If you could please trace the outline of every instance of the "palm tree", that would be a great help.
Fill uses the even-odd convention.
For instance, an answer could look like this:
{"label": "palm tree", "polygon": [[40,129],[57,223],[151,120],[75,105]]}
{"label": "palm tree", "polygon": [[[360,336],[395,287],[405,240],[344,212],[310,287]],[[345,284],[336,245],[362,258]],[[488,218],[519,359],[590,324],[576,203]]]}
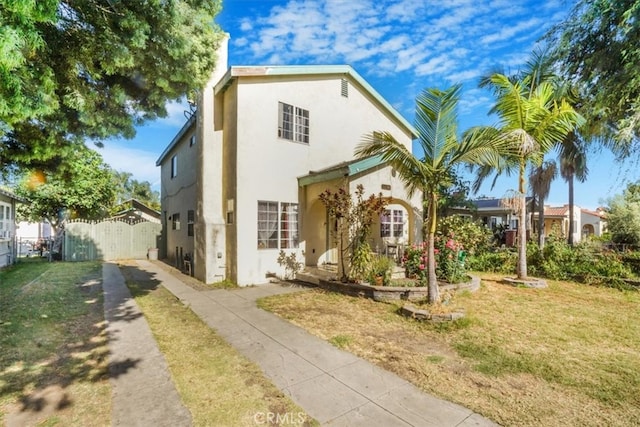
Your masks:
{"label": "palm tree", "polygon": [[560,146],[559,161],[560,159],[560,173],[563,178],[568,184],[569,194],[568,193],[569,211],[569,223],[568,244],[572,246],[574,242],[574,178],[581,182],[585,182],[588,174],[588,169],[586,159],[586,150],[576,131],[571,131],[565,138]]}
{"label": "palm tree", "polygon": [[496,73],[482,80],[481,86],[490,87],[497,99],[490,112],[498,114],[499,126],[491,128],[495,131],[482,133],[489,136],[497,143],[506,143],[512,147],[510,159],[518,165],[518,191],[520,198],[518,237],[518,257],[517,278],[527,279],[526,249],[526,181],[525,172],[528,164],[538,165],[542,163],[545,154],[559,141],[563,140],[565,136],[584,120],[565,99],[558,99],[552,83],[547,80],[533,82],[534,77],[529,76],[519,79],[512,79],[500,73]]}
{"label": "palm tree", "polygon": [[454,168],[463,163],[497,165],[503,146],[496,144],[489,138],[481,137],[482,129],[469,134],[460,141],[457,134],[457,107],[461,85],[455,85],[443,91],[434,88],[424,90],[417,98],[415,127],[418,135],[418,142],[424,154],[423,158],[417,158],[403,145],[387,132],[375,132],[371,135],[366,136],[356,148],[355,155],[360,158],[377,155],[381,156],[382,160],[393,167],[405,185],[410,196],[418,191],[422,192],[426,209],[425,218],[428,258],[427,262],[429,297],[431,303],[439,301],[439,290],[436,276],[434,247],[437,218],[438,197],[440,190],[453,185]]}
{"label": "palm tree", "polygon": [[541,166],[533,168],[529,177],[529,181],[533,196],[534,203],[537,195],[538,223],[538,246],[541,251],[544,246],[545,235],[544,230],[544,201],[548,196],[550,191],[551,183],[557,176],[557,169],[555,161],[544,161]]}

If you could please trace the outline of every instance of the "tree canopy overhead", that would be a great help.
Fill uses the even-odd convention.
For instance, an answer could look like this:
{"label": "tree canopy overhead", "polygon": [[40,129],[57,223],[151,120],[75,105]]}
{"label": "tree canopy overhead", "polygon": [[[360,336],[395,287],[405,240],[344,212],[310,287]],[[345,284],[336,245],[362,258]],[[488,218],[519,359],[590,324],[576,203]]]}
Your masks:
{"label": "tree canopy overhead", "polygon": [[577,84],[585,98],[585,105],[580,108],[592,123],[603,122],[615,128],[618,141],[625,144],[617,146],[624,149],[619,154],[629,154],[630,142],[640,136],[640,0],[580,0],[573,9],[568,19],[551,30],[547,35],[551,45],[555,46],[554,57],[564,73]]}
{"label": "tree canopy overhead", "polygon": [[166,116],[165,104],[205,85],[215,65],[215,52],[223,33],[212,21],[220,9],[220,0],[135,0],[63,0],[25,1],[0,0],[0,137],[0,166],[43,163],[54,157],[58,148],[80,140],[100,141],[111,136],[134,137],[134,127],[144,121]]}

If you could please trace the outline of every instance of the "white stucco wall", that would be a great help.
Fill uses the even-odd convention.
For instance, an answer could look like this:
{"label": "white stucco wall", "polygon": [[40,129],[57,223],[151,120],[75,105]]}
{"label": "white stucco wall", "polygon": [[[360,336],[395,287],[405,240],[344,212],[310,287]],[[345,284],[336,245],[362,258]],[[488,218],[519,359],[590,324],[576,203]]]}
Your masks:
{"label": "white stucco wall", "polygon": [[[265,283],[269,272],[281,272],[282,268],[277,263],[278,249],[257,249],[257,200],[300,203],[297,178],[306,175],[311,171],[323,169],[354,158],[354,150],[365,134],[377,130],[391,132],[411,150],[411,136],[379,108],[354,85],[349,84],[349,97],[341,97],[341,75],[330,77],[316,78],[264,77],[241,77],[236,81],[238,114],[237,123],[237,181],[238,185],[236,197],[237,239],[236,259],[237,267],[237,282],[242,285]],[[278,101],[309,110],[309,144],[298,143],[278,137]],[[305,250],[306,242],[301,240],[298,252]]]}
{"label": "white stucco wall", "polygon": [[586,225],[591,225],[593,228],[594,236],[599,237],[604,233],[604,227],[605,223],[600,216],[583,211],[582,210],[580,214],[581,220],[581,225],[582,225],[581,229]]}

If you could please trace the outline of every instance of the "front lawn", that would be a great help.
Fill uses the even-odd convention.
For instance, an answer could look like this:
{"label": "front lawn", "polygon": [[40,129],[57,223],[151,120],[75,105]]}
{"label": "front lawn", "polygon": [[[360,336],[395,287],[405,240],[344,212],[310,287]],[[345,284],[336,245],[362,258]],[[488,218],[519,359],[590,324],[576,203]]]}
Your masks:
{"label": "front lawn", "polygon": [[398,306],[316,290],[267,298],[260,301],[261,306],[274,312],[320,337],[394,372],[428,392],[463,405],[486,416],[503,425],[520,426],[558,426],[638,425],[640,413],[640,292],[588,286],[574,283],[549,281],[549,287],[541,290],[511,287],[497,282],[502,276],[481,274],[483,286],[475,293],[464,292],[455,296],[452,303],[466,311],[466,318],[449,324],[431,325],[404,318],[397,314]]}
{"label": "front lawn", "polygon": [[101,426],[110,424],[111,390],[108,379],[106,357],[108,353],[101,288],[101,264],[96,262],[68,263],[49,263],[42,259],[22,260],[19,264],[0,271],[0,425],[27,425]]}

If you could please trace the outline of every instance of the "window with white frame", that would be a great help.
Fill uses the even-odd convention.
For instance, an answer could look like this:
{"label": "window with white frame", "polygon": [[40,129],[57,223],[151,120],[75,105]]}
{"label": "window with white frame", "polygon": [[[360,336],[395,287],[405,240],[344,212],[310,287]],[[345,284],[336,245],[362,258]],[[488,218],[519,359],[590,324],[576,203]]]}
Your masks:
{"label": "window with white frame", "polygon": [[194,230],[195,214],[194,210],[188,210],[187,215],[187,235],[191,237],[194,236]]}
{"label": "window with white frame", "polygon": [[174,155],[171,159],[171,178],[172,178],[176,177],[178,172],[177,155]]}
{"label": "window with white frame", "polygon": [[174,213],[172,216],[172,230],[179,230],[181,229],[180,222],[180,214],[178,213]]}
{"label": "window with white frame", "polygon": [[0,203],[0,239],[8,239],[12,237],[11,234],[13,228],[12,224],[11,207],[10,205],[4,203]]}
{"label": "window with white frame", "polygon": [[298,248],[298,204],[294,203],[281,203],[280,216],[280,249],[294,248]]}
{"label": "window with white frame", "polygon": [[278,119],[278,136],[281,138],[308,144],[309,142],[309,111],[292,105],[281,102],[279,102]]}
{"label": "window with white frame", "polygon": [[383,211],[380,217],[380,237],[394,237],[398,238],[403,236],[404,230],[404,211],[400,209],[387,209]]}
{"label": "window with white frame", "polygon": [[258,201],[258,212],[257,231],[258,249],[278,249],[297,248],[299,243],[298,224],[298,204],[272,201]]}

